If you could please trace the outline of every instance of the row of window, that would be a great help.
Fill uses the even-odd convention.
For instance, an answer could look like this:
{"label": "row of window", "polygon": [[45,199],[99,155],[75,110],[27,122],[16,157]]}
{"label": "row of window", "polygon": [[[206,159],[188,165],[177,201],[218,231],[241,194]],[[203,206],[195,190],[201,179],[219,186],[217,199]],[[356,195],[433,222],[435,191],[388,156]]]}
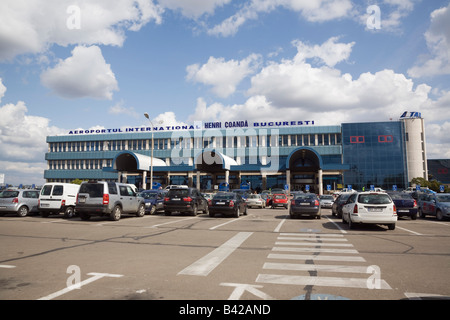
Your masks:
{"label": "row of window", "polygon": [[[273,147],[296,146],[316,146],[337,145],[341,144],[341,134],[315,134],[293,135],[278,135],[231,137],[213,137],[185,138],[181,137],[176,139],[154,139],[153,141],[155,150],[164,150],[178,148],[188,148],[186,149],[215,147],[219,148],[250,147]],[[138,140],[122,140],[100,141],[70,142],[57,142],[49,143],[49,152],[72,152],[95,151],[110,151],[133,150],[151,150],[152,143],[151,139],[142,139]]]}
{"label": "row of window", "polygon": [[48,161],[49,170],[100,170],[104,167],[112,167],[112,159],[91,159],[89,160],[52,160]]}

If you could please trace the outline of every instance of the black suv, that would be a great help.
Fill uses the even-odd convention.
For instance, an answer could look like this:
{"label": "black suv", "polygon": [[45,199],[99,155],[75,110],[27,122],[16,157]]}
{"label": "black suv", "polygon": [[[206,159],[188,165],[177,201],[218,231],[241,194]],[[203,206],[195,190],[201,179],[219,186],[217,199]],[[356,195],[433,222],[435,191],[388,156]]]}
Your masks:
{"label": "black suv", "polygon": [[171,215],[172,212],[179,212],[183,213],[186,212],[193,216],[197,215],[198,211],[202,211],[207,214],[209,214],[208,202],[196,188],[190,188],[187,187],[183,188],[174,188],[170,189],[164,199],[164,207],[165,215]]}

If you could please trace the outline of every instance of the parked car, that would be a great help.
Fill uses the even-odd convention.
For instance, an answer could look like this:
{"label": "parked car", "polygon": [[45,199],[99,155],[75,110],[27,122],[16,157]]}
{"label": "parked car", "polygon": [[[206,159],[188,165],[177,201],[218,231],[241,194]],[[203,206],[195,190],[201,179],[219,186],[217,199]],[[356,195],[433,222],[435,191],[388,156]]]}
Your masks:
{"label": "parked car", "polygon": [[218,213],[226,215],[231,215],[237,218],[242,214],[247,215],[247,204],[244,198],[240,195],[234,192],[221,192],[214,195],[211,205],[209,209],[209,214],[212,218],[213,216]]}
{"label": "parked car", "polygon": [[405,216],[409,216],[413,220],[417,220],[418,210],[418,206],[417,202],[410,193],[402,192],[389,192],[388,194],[394,202],[397,209],[397,213],[398,217]]}
{"label": "parked car", "polygon": [[288,200],[286,194],[274,194],[272,198],[271,206],[272,208],[273,209],[277,207],[283,207],[286,209],[288,209]]}
{"label": "parked car", "polygon": [[39,191],[36,190],[20,189],[18,190],[5,190],[0,193],[0,216],[9,213],[14,213],[21,217],[26,217],[29,213],[38,212]]}
{"label": "parked car", "polygon": [[361,192],[359,193],[355,193],[350,196],[342,209],[342,223],[348,223],[350,230],[354,228],[356,224],[378,224],[387,225],[390,230],[394,230],[397,222],[397,210],[393,201],[386,192]]}
{"label": "parked car", "polygon": [[208,202],[196,188],[184,188],[171,188],[166,195],[164,199],[164,209],[165,215],[170,215],[174,212],[188,213],[194,216],[198,214],[198,211],[202,211],[207,214],[209,213],[209,209]]}
{"label": "parked car", "polygon": [[261,196],[264,201],[265,199],[265,207],[267,207],[271,206],[272,200],[272,194],[264,193],[262,193]]}
{"label": "parked car", "polygon": [[332,206],[334,202],[334,197],[331,195],[321,195],[319,198],[320,204],[322,208],[332,208]]}
{"label": "parked car", "polygon": [[254,207],[265,208],[266,204],[266,200],[262,198],[260,194],[250,194],[247,199],[247,207],[251,208]]}
{"label": "parked car", "polygon": [[42,217],[47,217],[51,214],[58,214],[63,213],[65,218],[70,218],[75,215],[75,211],[76,199],[77,195],[80,185],[67,183],[46,183],[42,188],[39,197],[39,202],[38,209]]}
{"label": "parked car", "polygon": [[297,193],[291,201],[289,212],[291,218],[293,218],[304,215],[313,216],[319,219],[321,218],[321,207],[319,199],[316,194],[310,193]]}
{"label": "parked car", "polygon": [[139,217],[143,217],[145,214],[145,200],[137,194],[133,185],[121,183],[98,181],[89,181],[81,184],[77,198],[75,211],[80,215],[82,220],[88,220],[92,216],[108,216],[111,220],[116,221],[120,220],[122,214],[133,214]]}
{"label": "parked car", "polygon": [[143,199],[144,197],[145,205],[145,209],[146,213],[153,214],[154,214],[158,211],[164,210],[164,198],[167,193],[167,190],[145,190],[139,193],[139,194]]}
{"label": "parked car", "polygon": [[336,199],[333,203],[332,208],[332,215],[337,217],[340,218],[342,217],[342,209],[343,205],[347,202],[348,198],[353,194],[351,193],[341,193]]}
{"label": "parked car", "polygon": [[424,218],[428,215],[436,216],[437,220],[442,220],[450,217],[450,193],[445,193],[441,194],[428,194],[422,199],[420,209],[420,218]]}

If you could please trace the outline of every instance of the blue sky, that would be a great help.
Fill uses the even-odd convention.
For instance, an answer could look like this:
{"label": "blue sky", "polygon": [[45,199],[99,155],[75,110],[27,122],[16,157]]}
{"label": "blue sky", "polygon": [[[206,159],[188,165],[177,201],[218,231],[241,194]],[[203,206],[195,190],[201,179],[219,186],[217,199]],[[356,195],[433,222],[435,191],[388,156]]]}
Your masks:
{"label": "blue sky", "polygon": [[[0,5],[0,173],[5,173],[6,183],[42,183],[45,168],[46,136],[66,133],[73,129],[108,128],[148,125],[143,113],[148,112],[152,119],[163,120],[166,124],[189,123],[199,120],[269,120],[314,119],[317,126],[359,121],[382,121],[398,118],[405,110],[422,112],[426,120],[429,158],[450,158],[450,7],[450,1],[400,0],[357,1],[345,0],[259,0],[243,1],[221,0],[125,0],[119,1],[95,0],[3,0]],[[372,6],[379,9],[379,20],[374,11],[366,10]],[[378,20],[379,28],[371,28]]]}

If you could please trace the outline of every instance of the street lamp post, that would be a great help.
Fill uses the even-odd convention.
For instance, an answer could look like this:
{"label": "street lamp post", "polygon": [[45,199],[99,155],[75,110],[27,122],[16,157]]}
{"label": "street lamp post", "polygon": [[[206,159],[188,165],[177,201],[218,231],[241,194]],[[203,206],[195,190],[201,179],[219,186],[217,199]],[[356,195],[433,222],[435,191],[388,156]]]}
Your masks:
{"label": "street lamp post", "polygon": [[151,149],[151,154],[150,173],[150,189],[154,188],[153,187],[153,155],[154,145],[153,128],[153,124],[150,118],[148,113],[145,112],[144,115],[149,121],[151,125],[151,142],[152,140]]}

